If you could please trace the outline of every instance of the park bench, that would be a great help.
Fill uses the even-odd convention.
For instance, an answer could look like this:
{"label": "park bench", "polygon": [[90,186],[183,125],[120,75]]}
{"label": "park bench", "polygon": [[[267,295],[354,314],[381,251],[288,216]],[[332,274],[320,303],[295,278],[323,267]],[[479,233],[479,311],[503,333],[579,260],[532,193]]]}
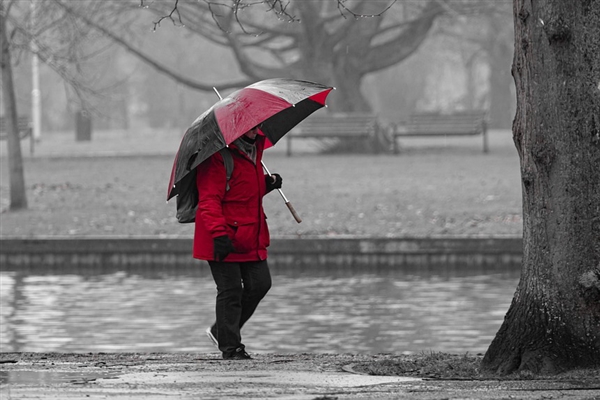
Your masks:
{"label": "park bench", "polygon": [[382,130],[375,115],[367,113],[333,113],[314,115],[306,119],[286,135],[287,143],[287,155],[291,157],[292,151],[292,141],[300,139],[311,139],[326,143],[330,148],[351,149],[362,149],[369,152],[378,152],[381,148],[381,141],[383,138]]}
{"label": "park bench", "polygon": [[[29,117],[25,116],[20,116],[17,121],[19,138],[21,140],[29,138],[30,142],[30,153],[33,154],[34,152],[34,145],[33,130],[31,126],[31,122],[29,121]],[[8,136],[7,128],[6,124],[7,124],[5,117],[0,117],[0,140],[6,140]]]}
{"label": "park bench", "polygon": [[391,133],[394,153],[399,153],[397,142],[398,137],[424,137],[442,136],[446,137],[453,136],[483,135],[483,152],[488,153],[488,145],[486,115],[484,111],[462,111],[450,114],[430,113],[416,113],[410,116],[409,120],[403,124],[399,124],[394,126]]}

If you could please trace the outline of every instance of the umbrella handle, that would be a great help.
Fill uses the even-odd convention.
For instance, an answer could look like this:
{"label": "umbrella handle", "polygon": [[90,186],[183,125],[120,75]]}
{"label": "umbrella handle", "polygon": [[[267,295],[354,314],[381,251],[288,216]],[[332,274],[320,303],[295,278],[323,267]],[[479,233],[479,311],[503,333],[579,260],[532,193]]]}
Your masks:
{"label": "umbrella handle", "polygon": [[[302,221],[292,205],[286,197],[282,190],[281,189],[277,189],[284,201],[297,223],[301,223]],[[261,159],[261,162],[262,166],[266,173],[270,176],[272,175],[268,169],[263,161]]]}
{"label": "umbrella handle", "polygon": [[[297,223],[301,223],[302,221],[301,219],[295,210],[292,205],[288,200],[287,202],[285,202],[286,205],[290,211]],[[278,189],[282,195],[284,195],[283,194],[280,189]]]}

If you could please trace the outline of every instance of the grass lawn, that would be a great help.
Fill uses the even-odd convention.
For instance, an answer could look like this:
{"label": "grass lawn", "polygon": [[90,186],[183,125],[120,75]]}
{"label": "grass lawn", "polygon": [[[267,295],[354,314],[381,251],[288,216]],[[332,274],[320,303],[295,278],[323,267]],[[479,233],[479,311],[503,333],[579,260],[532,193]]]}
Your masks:
{"label": "grass lawn", "polygon": [[[274,192],[264,199],[272,236],[337,235],[361,235],[389,237],[448,235],[521,235],[522,229],[519,165],[516,151],[510,142],[510,132],[496,131],[490,137],[491,151],[488,155],[481,152],[479,139],[465,138],[441,142],[407,142],[400,155],[326,155],[308,151],[288,158],[283,153],[284,146],[267,151],[264,158],[271,171],[280,173],[284,179],[284,192],[302,218],[303,223],[296,223],[278,193]],[[35,157],[25,157],[25,172],[29,209],[8,213],[9,197],[8,169],[5,153],[1,153],[0,218],[1,236],[59,235],[63,236],[122,235],[192,235],[193,226],[176,222],[174,200],[167,204],[165,200],[173,155],[150,155],[144,154],[115,157],[45,157],[41,145]],[[100,138],[85,146],[103,146]]]}

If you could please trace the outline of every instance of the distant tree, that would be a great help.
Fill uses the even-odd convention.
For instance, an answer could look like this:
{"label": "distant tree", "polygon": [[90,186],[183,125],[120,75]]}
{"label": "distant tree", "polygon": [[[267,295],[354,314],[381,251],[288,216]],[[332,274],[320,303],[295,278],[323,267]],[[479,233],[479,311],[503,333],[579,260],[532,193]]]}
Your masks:
{"label": "distant tree", "polygon": [[[206,83],[181,73],[172,65],[167,65],[161,62],[151,55],[142,51],[136,43],[135,35],[128,28],[132,18],[139,17],[139,14],[128,13],[134,4],[140,4],[139,0],[131,1],[98,3],[99,12],[90,12],[87,3],[79,3],[66,0],[53,0],[57,6],[72,18],[80,21],[124,48],[132,54],[142,60],[153,68],[180,83],[194,89],[208,91],[213,91],[216,82]],[[237,88],[250,84],[253,80],[245,79],[238,79],[218,84],[221,89]]]}
{"label": "distant tree", "polygon": [[[0,65],[2,73],[3,109],[7,123],[9,176],[10,186],[10,210],[27,209],[27,200],[20,140],[18,136],[17,123],[18,111],[12,67],[15,57],[32,51],[47,65],[55,71],[72,90],[81,103],[86,103],[86,96],[97,95],[98,91],[84,79],[85,73],[85,61],[102,50],[101,38],[96,37],[90,40],[90,30],[79,21],[75,19],[56,6],[54,0],[39,0],[33,3],[14,0],[0,0],[0,43],[2,54]],[[93,13],[95,7],[93,3],[87,4],[89,12]],[[36,19],[32,17],[32,3],[35,7]]]}
{"label": "distant tree", "polygon": [[[514,113],[514,95],[511,89],[514,86],[510,75],[510,66],[512,54],[513,34],[510,3],[505,2],[499,2],[496,8],[489,8],[479,15],[468,19],[469,23],[465,25],[455,24],[452,28],[464,30],[457,35],[458,40],[471,44],[474,49],[469,60],[470,65],[475,65],[481,59],[489,69],[488,87],[489,127],[499,129],[508,129]],[[468,92],[475,92],[474,87]]]}
{"label": "distant tree", "polygon": [[141,1],[166,23],[165,18],[181,25],[192,32],[232,50],[243,73],[252,81],[278,76],[312,80],[329,83],[339,89],[332,101],[332,107],[341,111],[370,111],[370,105],[361,91],[360,84],[365,75],[387,68],[400,62],[414,53],[425,39],[435,20],[446,12],[447,8],[439,1],[429,1],[404,3],[363,1],[295,1],[284,3],[278,1],[246,2],[178,2],[165,0],[152,2]]}
{"label": "distant tree", "polygon": [[490,69],[490,94],[489,127],[499,129],[506,129],[510,128],[510,122],[514,114],[514,94],[511,89],[513,87],[510,74],[510,62],[512,50],[512,42],[513,36],[510,24],[507,24],[505,19],[500,18],[496,15],[492,15],[487,18],[490,28],[484,40],[484,44]]}
{"label": "distant tree", "polygon": [[11,61],[12,60],[6,15],[10,8],[10,4],[6,7],[3,0],[0,0],[0,47],[1,51],[0,68],[2,75],[2,94],[4,109],[4,116],[6,120],[7,140],[9,172],[9,189],[10,193],[9,210],[15,210],[27,208],[27,202],[20,140],[18,130],[18,114]]}
{"label": "distant tree", "polygon": [[523,239],[524,252],[521,278],[504,321],[483,359],[484,369],[503,374],[519,371],[550,373],[577,368],[600,368],[600,1],[542,0],[538,1],[514,0],[515,50],[512,68],[517,94],[517,111],[513,125],[513,137],[520,158],[522,183],[524,228]]}
{"label": "distant tree", "polygon": [[[457,0],[432,0],[413,2],[358,0],[325,0],[317,2],[298,1],[282,2],[276,0],[242,1],[133,0],[105,3],[105,10],[112,9],[115,16],[110,24],[99,23],[95,15],[89,13],[85,6],[63,0],[55,0],[66,9],[118,43],[156,69],[188,87],[211,92],[213,86],[225,89],[243,86],[255,81],[275,76],[282,76],[319,81],[334,85],[338,89],[330,101],[331,108],[338,111],[369,111],[372,107],[362,91],[361,83],[366,75],[388,68],[405,60],[417,51],[428,36],[436,20],[443,16],[451,20],[463,15],[483,15],[499,8],[498,4],[485,1]],[[123,24],[117,22],[132,9],[141,8],[155,13],[154,28],[158,30],[165,24],[173,24],[194,35],[199,35],[215,44],[231,50],[245,79],[234,78],[224,82],[210,82],[187,75],[171,63],[158,61],[158,57],[140,50],[135,41],[123,31]]]}
{"label": "distant tree", "polygon": [[[463,56],[467,87],[462,106],[469,108],[487,109],[489,113],[488,127],[499,129],[508,129],[514,113],[514,99],[513,84],[510,74],[510,66],[512,55],[513,34],[512,23],[512,9],[509,1],[498,1],[493,3],[494,7],[481,7],[478,13],[464,16],[460,16],[452,20],[444,19],[432,37],[432,41],[438,40],[450,41],[450,47],[446,43],[447,51],[455,53],[460,52]],[[481,78],[478,83],[476,73],[484,65],[487,71],[487,81],[484,88],[479,87],[482,83]],[[485,96],[477,95],[483,92]]]}
{"label": "distant tree", "polygon": [[[118,10],[119,18],[136,4],[155,13],[155,29],[166,23],[173,23],[216,44],[231,49],[246,79],[217,84],[222,89],[242,86],[257,80],[278,76],[315,80],[334,85],[338,90],[332,101],[332,107],[341,111],[370,111],[370,105],[361,91],[360,83],[367,74],[383,70],[404,60],[415,52],[427,37],[436,19],[442,16],[476,13],[491,6],[486,2],[432,0],[417,2],[374,1],[358,0],[347,1],[327,0],[317,2],[295,1],[284,3],[277,0],[216,2],[208,1],[158,0],[150,2],[145,0],[132,0],[116,3],[106,3],[106,9]],[[83,7],[64,0],[55,0],[65,8],[151,65],[184,85],[201,90],[211,90],[216,82],[202,82],[181,74],[172,66],[157,62],[155,58],[141,51],[131,39],[115,28],[115,24],[103,25]]]}

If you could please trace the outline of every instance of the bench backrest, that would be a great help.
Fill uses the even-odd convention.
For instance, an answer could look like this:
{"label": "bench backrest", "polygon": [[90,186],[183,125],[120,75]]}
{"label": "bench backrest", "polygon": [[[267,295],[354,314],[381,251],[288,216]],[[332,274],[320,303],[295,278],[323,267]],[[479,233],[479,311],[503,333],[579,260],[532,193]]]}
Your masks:
{"label": "bench backrest", "polygon": [[[23,131],[27,131],[32,128],[28,116],[19,116],[18,119],[18,129],[21,133]],[[0,117],[0,132],[5,133],[6,133],[6,125],[7,125],[5,117]]]}
{"label": "bench backrest", "polygon": [[378,124],[376,116],[372,114],[354,113],[336,113],[332,114],[326,114],[314,115],[308,118],[298,125],[291,133],[298,135],[344,135],[346,134],[350,136],[359,135],[367,135],[374,132],[377,128]]}
{"label": "bench backrest", "polygon": [[412,133],[433,134],[477,134],[482,133],[485,128],[485,120],[486,114],[482,111],[466,111],[450,114],[428,113],[416,113],[410,116],[407,126],[407,130]]}

